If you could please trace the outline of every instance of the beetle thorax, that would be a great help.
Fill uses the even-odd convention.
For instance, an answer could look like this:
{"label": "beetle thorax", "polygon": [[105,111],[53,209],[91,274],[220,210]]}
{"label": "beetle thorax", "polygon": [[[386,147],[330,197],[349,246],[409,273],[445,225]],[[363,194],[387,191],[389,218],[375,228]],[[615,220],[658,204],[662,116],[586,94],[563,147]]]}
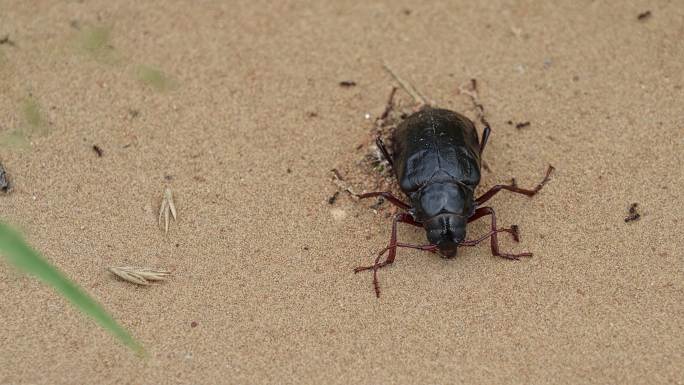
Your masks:
{"label": "beetle thorax", "polygon": [[441,214],[453,214],[463,216],[467,218],[471,215],[474,208],[473,199],[473,192],[471,188],[462,184],[450,182],[442,183],[430,183],[424,186],[410,195],[414,210],[414,216],[420,222],[424,222],[431,218]]}

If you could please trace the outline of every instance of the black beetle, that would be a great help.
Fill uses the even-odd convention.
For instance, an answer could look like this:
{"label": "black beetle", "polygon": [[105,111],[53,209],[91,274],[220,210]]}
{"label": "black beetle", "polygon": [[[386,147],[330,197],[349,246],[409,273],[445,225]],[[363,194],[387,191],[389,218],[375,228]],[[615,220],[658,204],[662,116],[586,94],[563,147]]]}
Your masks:
{"label": "black beetle", "polygon": [[[484,203],[502,189],[530,196],[535,195],[548,181],[553,168],[549,166],[544,179],[533,189],[521,189],[513,183],[509,185],[496,185],[476,199],[474,193],[480,181],[481,157],[491,130],[485,119],[481,118],[485,126],[482,137],[479,141],[476,129],[472,121],[466,117],[453,111],[426,106],[404,119],[392,134],[392,155],[387,151],[380,136],[375,142],[394,171],[402,191],[411,200],[409,205],[388,192],[374,192],[358,195],[360,199],[381,196],[405,211],[396,215],[393,219],[390,244],[380,252],[373,266],[357,267],[354,272],[373,269],[375,293],[379,297],[377,270],[394,262],[397,246],[439,253],[446,258],[455,257],[459,246],[473,246],[490,237],[492,255],[515,260],[532,253],[509,254],[500,252],[498,247],[497,232],[509,232],[515,241],[519,241],[517,225],[510,228],[497,228],[495,213],[491,207],[482,207]],[[397,226],[399,222],[425,228],[429,245],[406,244],[397,242]],[[478,239],[466,240],[466,227],[468,223],[487,215],[491,215],[491,231]],[[381,256],[389,251],[388,258],[379,264]]]}

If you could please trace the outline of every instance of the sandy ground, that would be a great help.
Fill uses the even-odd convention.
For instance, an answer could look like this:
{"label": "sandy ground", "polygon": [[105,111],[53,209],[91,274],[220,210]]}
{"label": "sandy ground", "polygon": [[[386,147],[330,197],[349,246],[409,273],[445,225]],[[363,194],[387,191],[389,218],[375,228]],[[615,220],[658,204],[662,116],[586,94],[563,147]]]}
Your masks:
{"label": "sandy ground", "polygon": [[[141,360],[39,282],[0,266],[0,384],[291,384],[314,383],[662,384],[684,382],[682,189],[684,185],[684,4],[680,1],[565,1],[557,5],[528,1],[473,1],[396,2],[269,2],[65,1],[1,1],[0,6],[0,52],[0,157],[15,187],[0,199],[1,218],[23,229],[32,244],[97,298],[146,346],[150,358]],[[370,202],[357,202],[342,194],[332,206],[326,201],[338,189],[329,179],[332,166],[354,170],[365,151],[372,120],[383,108],[393,80],[380,67],[383,59],[439,105],[474,115],[469,99],[456,91],[471,78],[478,78],[481,98],[494,131],[484,157],[492,171],[483,173],[482,189],[515,176],[520,185],[534,185],[549,163],[558,169],[551,182],[534,199],[503,193],[492,200],[501,225],[519,224],[522,242],[501,241],[504,250],[535,252],[532,259],[513,262],[491,256],[487,245],[464,250],[457,259],[448,261],[419,251],[401,250],[395,265],[380,272],[382,298],[374,298],[370,274],[352,274],[353,267],[372,262],[372,254],[386,245],[390,231],[387,204],[375,215]],[[169,283],[137,288],[108,275],[106,267],[123,263],[174,269]],[[180,216],[165,237],[155,221],[164,186],[173,188]],[[402,226],[399,235],[406,242],[425,242],[422,230]],[[628,206],[638,201],[641,220],[625,224]],[[482,234],[488,227],[483,221],[468,227],[471,235]],[[100,159],[91,148],[95,143],[105,152]],[[339,87],[342,80],[355,80],[355,87]],[[506,121],[531,123],[518,130]]]}

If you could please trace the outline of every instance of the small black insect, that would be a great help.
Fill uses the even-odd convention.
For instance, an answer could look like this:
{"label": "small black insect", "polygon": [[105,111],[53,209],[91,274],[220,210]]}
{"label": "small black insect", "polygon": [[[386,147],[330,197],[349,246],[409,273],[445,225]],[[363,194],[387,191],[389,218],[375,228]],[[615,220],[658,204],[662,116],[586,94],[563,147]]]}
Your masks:
{"label": "small black insect", "polygon": [[[481,179],[481,156],[485,148],[491,129],[486,124],[480,141],[473,122],[461,114],[445,109],[434,108],[427,106],[414,113],[401,122],[392,135],[392,154],[387,150],[381,138],[377,137],[376,144],[392,167],[402,192],[409,198],[409,205],[389,192],[373,192],[359,195],[359,198],[382,197],[405,211],[396,215],[393,219],[390,244],[381,251],[372,266],[358,267],[354,271],[374,270],[373,282],[376,294],[379,298],[377,270],[394,262],[397,247],[411,248],[439,253],[445,258],[451,258],[457,255],[460,246],[474,246],[487,238],[491,238],[491,251],[493,255],[516,260],[522,257],[531,257],[531,253],[512,254],[501,252],[498,247],[497,233],[504,232],[510,233],[515,241],[519,241],[517,227],[497,228],[494,209],[482,205],[502,189],[530,196],[535,195],[549,180],[553,167],[549,166],[544,179],[534,189],[523,189],[514,185],[496,185],[476,199],[474,193]],[[397,242],[397,225],[401,222],[425,228],[429,245],[415,245]],[[491,231],[478,239],[466,240],[466,224],[485,216],[491,216]],[[385,262],[379,262],[384,252],[390,252]]]}

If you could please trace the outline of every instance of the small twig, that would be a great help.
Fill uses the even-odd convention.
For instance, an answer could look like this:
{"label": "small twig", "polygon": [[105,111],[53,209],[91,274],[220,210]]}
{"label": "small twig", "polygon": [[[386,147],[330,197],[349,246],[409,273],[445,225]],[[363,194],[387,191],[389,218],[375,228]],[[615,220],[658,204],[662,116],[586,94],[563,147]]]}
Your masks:
{"label": "small twig", "polygon": [[139,285],[147,286],[153,281],[161,281],[166,280],[171,273],[170,271],[162,270],[158,270],[147,268],[143,268],[127,266],[120,266],[118,267],[111,267],[107,269],[112,273],[126,281]]}
{"label": "small twig", "polygon": [[486,127],[491,127],[485,117],[485,112],[484,107],[479,101],[479,96],[477,88],[477,80],[473,78],[470,81],[471,86],[471,90],[466,89],[462,86],[459,87],[459,92],[469,96],[476,110],[478,116],[478,120]]}
{"label": "small twig", "polygon": [[387,63],[383,63],[384,68],[400,85],[414,100],[420,107],[428,105],[426,100],[412,85],[401,78],[391,69]]}
{"label": "small twig", "polygon": [[394,106],[394,96],[398,88],[393,86],[388,98],[388,100],[384,110],[382,114],[380,115],[379,120],[383,120],[387,118],[389,114],[392,110]]}

